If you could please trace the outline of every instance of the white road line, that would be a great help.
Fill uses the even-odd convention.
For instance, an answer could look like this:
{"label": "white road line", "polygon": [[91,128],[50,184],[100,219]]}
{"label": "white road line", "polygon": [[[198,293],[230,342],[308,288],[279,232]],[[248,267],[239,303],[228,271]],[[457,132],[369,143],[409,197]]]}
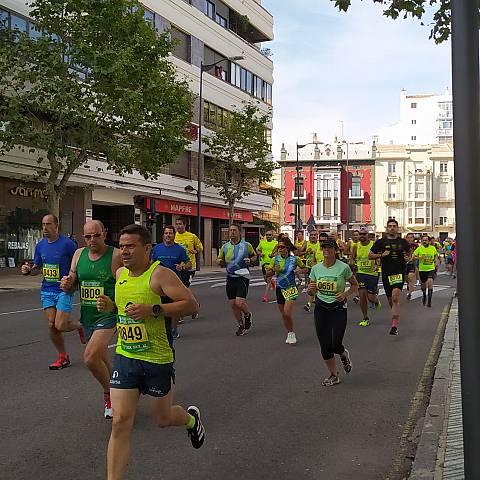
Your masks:
{"label": "white road line", "polygon": [[[0,313],[0,317],[2,315],[9,315],[21,313],[25,313],[37,311],[43,311],[43,308],[38,308],[34,309],[30,309],[15,311],[10,312],[6,312]],[[75,305],[80,305],[80,303],[75,303],[71,305],[77,306]]]}

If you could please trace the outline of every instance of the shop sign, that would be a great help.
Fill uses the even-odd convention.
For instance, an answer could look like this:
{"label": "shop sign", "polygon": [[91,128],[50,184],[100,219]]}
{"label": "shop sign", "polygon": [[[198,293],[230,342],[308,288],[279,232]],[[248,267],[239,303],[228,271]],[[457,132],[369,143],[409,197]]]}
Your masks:
{"label": "shop sign", "polygon": [[7,244],[7,249],[10,250],[28,250],[28,243],[26,242],[8,241]]}
{"label": "shop sign", "polygon": [[47,199],[47,193],[45,189],[26,187],[19,185],[9,190],[9,193],[14,196],[30,197],[34,198],[38,198]]}

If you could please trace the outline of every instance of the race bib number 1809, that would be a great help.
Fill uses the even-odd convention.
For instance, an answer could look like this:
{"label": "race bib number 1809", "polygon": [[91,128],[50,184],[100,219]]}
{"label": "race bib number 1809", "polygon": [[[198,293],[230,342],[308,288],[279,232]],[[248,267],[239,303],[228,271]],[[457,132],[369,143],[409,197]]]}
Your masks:
{"label": "race bib number 1809", "polygon": [[91,281],[83,281],[80,286],[80,296],[82,305],[96,305],[96,301],[100,295],[104,295],[104,288],[101,282]]}

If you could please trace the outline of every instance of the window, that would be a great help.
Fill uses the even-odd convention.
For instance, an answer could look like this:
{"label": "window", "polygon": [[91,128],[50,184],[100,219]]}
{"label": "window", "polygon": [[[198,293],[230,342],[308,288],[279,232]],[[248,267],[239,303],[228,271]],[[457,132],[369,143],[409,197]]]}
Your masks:
{"label": "window", "polygon": [[251,95],[253,92],[253,75],[251,72],[247,71],[246,74],[246,91]]}
{"label": "window", "polygon": [[350,221],[353,222],[358,223],[362,221],[361,214],[361,204],[359,203],[351,203],[350,206]]}
{"label": "window", "polygon": [[439,199],[447,199],[448,186],[447,183],[446,183],[443,182],[439,184],[439,189],[438,196],[439,194]]}
{"label": "window", "polygon": [[330,217],[332,214],[332,203],[331,198],[325,198],[324,196],[323,201],[323,216],[326,217]]}
{"label": "window", "polygon": [[208,128],[215,130],[215,129],[225,127],[226,123],[228,120],[230,113],[229,111],[208,101],[204,101],[204,105],[203,124]]}
{"label": "window", "polygon": [[360,197],[361,195],[361,180],[360,176],[355,175],[353,176],[352,177],[352,184],[351,193],[353,197]]}
{"label": "window", "polygon": [[392,182],[388,183],[388,199],[390,200],[394,200],[396,197],[396,187],[395,183],[390,183]]}
{"label": "window", "polygon": [[246,89],[246,80],[247,72],[244,68],[240,68],[240,88],[245,91]]}
{"label": "window", "polygon": [[210,17],[210,18],[215,19],[215,4],[209,0],[206,0],[205,3],[205,14]]}
{"label": "window", "polygon": [[412,119],[411,122],[412,125],[415,125],[416,123],[416,119]]}
{"label": "window", "polygon": [[391,175],[395,174],[396,170],[396,164],[393,162],[389,162],[388,165],[388,174]]}
{"label": "window", "polygon": [[34,24],[31,22],[29,22],[29,34],[30,38],[35,39],[41,38],[42,32],[36,28],[35,24]]}
{"label": "window", "polygon": [[227,28],[227,19],[217,13],[215,15],[215,19],[216,23],[217,23],[224,28]]}
{"label": "window", "polygon": [[412,108],[417,108],[417,103],[411,103],[411,108],[414,109]]}
{"label": "window", "polygon": [[272,130],[267,128],[266,127],[265,132],[266,141],[269,147],[269,150],[272,151]]}
{"label": "window", "polygon": [[26,19],[20,17],[13,14],[11,14],[10,17],[11,24],[10,28],[13,29],[18,29],[19,31],[26,32],[27,30],[27,23]]}
{"label": "window", "polygon": [[191,39],[190,35],[187,34],[172,25],[171,30],[171,36],[173,41],[175,45],[172,54],[176,57],[181,59],[189,63],[191,62],[190,47]]}
{"label": "window", "polygon": [[443,162],[441,163],[440,164],[440,173],[447,173],[447,170],[448,164]]}
{"label": "window", "polygon": [[153,27],[155,26],[155,15],[152,11],[145,9],[144,12],[144,17],[145,21]]}
{"label": "window", "polygon": [[423,199],[425,194],[425,186],[423,180],[424,179],[420,179],[415,182],[415,198],[418,199]]}
{"label": "window", "polygon": [[294,197],[296,198],[299,197],[303,197],[305,192],[304,191],[304,181],[303,177],[296,177],[295,175],[294,179],[295,185]]}
{"label": "window", "polygon": [[424,207],[423,203],[416,203],[415,206],[415,223],[418,224],[424,224],[425,222]]}
{"label": "window", "polygon": [[415,173],[421,173],[423,170],[423,162],[414,162],[414,167]]}
{"label": "window", "polygon": [[416,141],[416,136],[411,136],[411,140],[414,141]]}

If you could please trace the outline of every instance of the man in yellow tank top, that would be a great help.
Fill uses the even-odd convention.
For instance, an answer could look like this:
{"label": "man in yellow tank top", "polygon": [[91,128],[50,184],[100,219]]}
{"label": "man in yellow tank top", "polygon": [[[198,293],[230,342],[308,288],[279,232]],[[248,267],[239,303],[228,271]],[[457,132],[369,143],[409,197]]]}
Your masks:
{"label": "man in yellow tank top", "polygon": [[186,409],[178,405],[173,405],[174,363],[170,318],[198,313],[198,304],[192,294],[182,283],[175,273],[156,262],[150,263],[152,244],[150,232],[142,226],[133,224],[126,227],[120,232],[119,246],[123,265],[116,273],[115,302],[104,294],[97,299],[97,307],[100,311],[117,312],[117,323],[118,339],[110,383],[113,420],[107,455],[108,480],[122,480],[128,465],[131,435],[140,393],[153,397],[153,418],[158,427],[186,426],[193,448],[199,448],[203,445],[205,434],[198,407],[191,406]]}

